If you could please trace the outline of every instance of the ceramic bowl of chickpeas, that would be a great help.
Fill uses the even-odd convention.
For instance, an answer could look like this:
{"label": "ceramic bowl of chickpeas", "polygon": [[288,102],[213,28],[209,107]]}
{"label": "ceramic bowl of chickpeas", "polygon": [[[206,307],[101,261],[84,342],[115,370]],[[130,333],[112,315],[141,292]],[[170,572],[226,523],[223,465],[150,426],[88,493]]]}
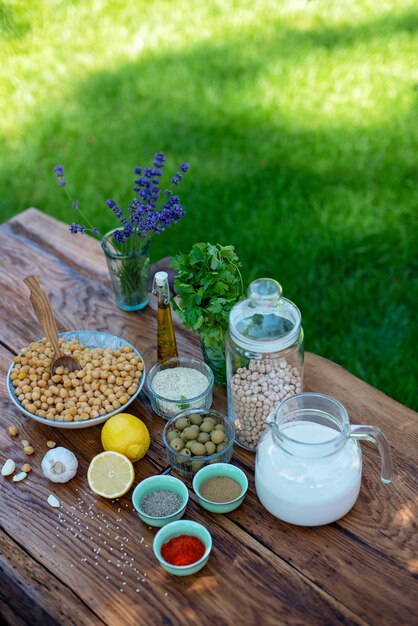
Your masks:
{"label": "ceramic bowl of chickpeas", "polygon": [[214,463],[228,463],[232,457],[235,434],[235,425],[226,415],[214,410],[201,408],[202,409],[187,409],[170,419],[163,430],[163,440],[166,447],[167,456],[171,466],[184,476],[193,477],[202,467]]}
{"label": "ceramic bowl of chickpeas", "polygon": [[115,414],[123,411],[138,396],[144,383],[146,372],[144,362],[139,352],[128,342],[111,334],[95,331],[72,331],[59,334],[60,346],[64,354],[72,356],[77,360],[80,366],[79,370],[71,372],[64,368],[58,368],[52,375],[51,364],[55,354],[47,338],[29,344],[14,360],[7,374],[7,388],[12,402],[27,416],[39,422],[55,427],[71,429],[88,427],[102,423]]}

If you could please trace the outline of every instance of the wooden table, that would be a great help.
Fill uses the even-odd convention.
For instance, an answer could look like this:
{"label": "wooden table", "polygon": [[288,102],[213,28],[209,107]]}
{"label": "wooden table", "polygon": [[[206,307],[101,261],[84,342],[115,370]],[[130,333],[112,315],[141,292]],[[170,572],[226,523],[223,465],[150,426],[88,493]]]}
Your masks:
{"label": "wooden table", "polygon": [[[416,531],[418,415],[348,373],[337,365],[308,353],[305,368],[305,389],[328,393],[344,403],[354,423],[371,423],[380,426],[391,442],[395,472],[394,484],[385,487],[379,480],[380,463],[377,450],[370,444],[363,445],[364,473],[360,496],[353,510],[339,522],[321,528],[301,528],[282,523],[262,508],[254,490],[254,456],[237,446],[232,461],[246,471],[251,486],[242,507],[227,515],[211,515],[198,507],[192,492],[185,517],[204,523],[213,535],[213,551],[207,566],[193,577],[177,578],[169,575],[156,563],[151,546],[156,531],[143,524],[132,510],[131,492],[115,503],[95,497],[87,486],[86,473],[90,459],[101,451],[100,426],[79,430],[61,430],[39,424],[18,412],[7,397],[5,375],[14,355],[32,340],[43,336],[28,301],[28,292],[21,279],[37,271],[52,302],[61,329],[91,329],[107,331],[131,341],[143,355],[148,369],[155,361],[156,322],[154,306],[140,313],[124,313],[115,307],[104,258],[97,242],[71,236],[65,225],[31,208],[0,227],[1,296],[0,301],[0,377],[1,464],[10,456],[20,462],[27,461],[19,442],[10,437],[6,428],[13,423],[34,448],[33,471],[21,484],[1,477],[1,530],[0,585],[1,615],[10,624],[140,625],[203,624],[229,625],[278,624],[363,624],[388,625],[416,624],[418,556]],[[153,436],[148,456],[136,464],[136,482],[163,470],[167,464],[161,433],[165,422],[151,411],[146,392],[142,392],[130,409],[145,421]],[[77,477],[65,485],[52,486],[41,475],[40,462],[50,438],[76,452],[80,465]],[[197,339],[178,327],[179,351],[183,354],[200,355]],[[226,411],[225,389],[215,388],[214,408]],[[51,509],[46,501],[50,492],[58,494],[63,508]]]}

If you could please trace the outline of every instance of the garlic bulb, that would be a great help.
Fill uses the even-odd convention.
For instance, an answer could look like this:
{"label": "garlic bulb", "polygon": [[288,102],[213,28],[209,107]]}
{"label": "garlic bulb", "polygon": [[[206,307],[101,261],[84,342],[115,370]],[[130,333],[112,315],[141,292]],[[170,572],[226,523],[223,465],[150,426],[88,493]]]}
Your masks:
{"label": "garlic bulb", "polygon": [[46,453],[42,461],[41,466],[44,475],[53,482],[65,483],[75,476],[78,466],[78,462],[73,452],[63,447],[56,447],[58,448],[51,449]]}

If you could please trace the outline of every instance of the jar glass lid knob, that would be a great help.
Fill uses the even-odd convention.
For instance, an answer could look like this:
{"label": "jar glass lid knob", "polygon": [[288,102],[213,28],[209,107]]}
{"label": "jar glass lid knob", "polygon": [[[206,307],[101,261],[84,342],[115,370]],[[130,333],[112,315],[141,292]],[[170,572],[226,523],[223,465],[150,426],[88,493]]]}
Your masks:
{"label": "jar glass lid knob", "polygon": [[263,304],[269,306],[277,304],[281,297],[282,291],[282,287],[276,280],[268,278],[261,278],[250,283],[248,290],[248,294],[252,305],[263,306]]}

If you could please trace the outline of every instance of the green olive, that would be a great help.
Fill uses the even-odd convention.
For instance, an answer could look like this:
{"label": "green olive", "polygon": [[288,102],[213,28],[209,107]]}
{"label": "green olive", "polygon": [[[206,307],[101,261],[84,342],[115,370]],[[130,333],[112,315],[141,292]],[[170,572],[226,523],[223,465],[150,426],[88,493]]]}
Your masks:
{"label": "green olive", "polygon": [[200,426],[200,431],[203,432],[210,433],[214,430],[214,426],[212,422],[206,421],[204,420],[202,424]]}
{"label": "green olive", "polygon": [[221,452],[226,446],[227,444],[223,442],[221,443],[216,446],[216,450],[217,452]]}
{"label": "green olive", "polygon": [[203,461],[193,461],[192,460],[191,465],[192,472],[196,473],[198,471],[203,467],[204,463]]}
{"label": "green olive", "polygon": [[215,426],[215,430],[220,430],[225,432],[225,426],[222,424],[218,424]]}
{"label": "green olive", "polygon": [[183,418],[185,417],[181,418],[180,418],[175,421],[175,427],[180,431],[182,431],[189,426],[190,426],[190,422],[188,418]]}
{"label": "green olive", "polygon": [[188,466],[190,462],[188,458],[184,456],[177,456],[175,459],[178,465]]}
{"label": "green olive", "polygon": [[198,435],[199,431],[197,426],[188,426],[183,432],[184,436],[189,440],[196,440]]}
{"label": "green olive", "polygon": [[192,440],[187,440],[185,446],[187,449],[191,449],[191,447],[196,441],[196,439]]}
{"label": "green olive", "polygon": [[171,448],[177,452],[178,452],[184,447],[184,443],[182,439],[180,438],[174,438],[170,443]]}
{"label": "green olive", "polygon": [[210,440],[210,436],[209,433],[204,432],[200,432],[197,438],[197,441],[204,444]]}
{"label": "green olive", "polygon": [[173,429],[167,433],[167,439],[170,443],[173,439],[180,437],[180,431],[176,429]]}
{"label": "green olive", "polygon": [[198,442],[194,442],[190,449],[194,456],[204,456],[206,452],[206,449],[204,444]]}
{"label": "green olive", "polygon": [[181,454],[185,456],[191,456],[192,453],[191,452],[188,448],[184,447],[186,448],[184,448],[180,450],[180,454]]}
{"label": "green olive", "polygon": [[203,420],[202,416],[198,414],[193,414],[189,416],[189,420],[192,425],[195,425],[200,426]]}
{"label": "green olive", "polygon": [[216,426],[217,422],[213,417],[208,416],[203,418],[203,421],[207,423],[211,423],[213,425],[213,429]]}
{"label": "green olive", "polygon": [[216,450],[216,446],[215,445],[212,441],[208,441],[208,442],[204,444],[206,451],[207,454],[209,455],[214,454]]}
{"label": "green olive", "polygon": [[188,439],[184,432],[185,431],[181,432],[180,437],[184,443],[188,441]]}
{"label": "green olive", "polygon": [[215,444],[221,444],[221,442],[223,442],[225,436],[223,431],[217,430],[213,430],[210,434],[211,441]]}

